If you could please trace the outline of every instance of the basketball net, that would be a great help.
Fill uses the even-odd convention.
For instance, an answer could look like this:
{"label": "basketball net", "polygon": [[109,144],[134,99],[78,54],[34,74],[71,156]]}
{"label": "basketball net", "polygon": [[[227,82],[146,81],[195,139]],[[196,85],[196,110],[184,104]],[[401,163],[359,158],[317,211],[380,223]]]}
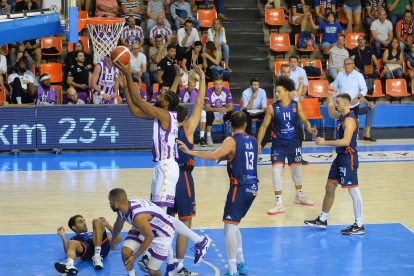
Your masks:
{"label": "basketball net", "polygon": [[110,55],[113,50],[117,45],[119,39],[123,29],[124,22],[114,22],[116,23],[104,24],[87,24],[88,29],[91,37],[94,51],[95,55],[104,56]]}

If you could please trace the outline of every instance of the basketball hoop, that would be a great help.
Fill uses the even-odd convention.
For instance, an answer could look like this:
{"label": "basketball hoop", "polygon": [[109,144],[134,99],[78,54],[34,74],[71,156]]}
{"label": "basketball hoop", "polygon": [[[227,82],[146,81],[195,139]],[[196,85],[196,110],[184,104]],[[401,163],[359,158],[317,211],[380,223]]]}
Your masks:
{"label": "basketball hoop", "polygon": [[125,19],[121,18],[88,18],[84,19],[79,19],[79,28],[83,28],[86,24],[88,28],[92,42],[94,51],[96,55],[102,56],[106,56],[111,54],[112,50],[116,47],[124,26]]}

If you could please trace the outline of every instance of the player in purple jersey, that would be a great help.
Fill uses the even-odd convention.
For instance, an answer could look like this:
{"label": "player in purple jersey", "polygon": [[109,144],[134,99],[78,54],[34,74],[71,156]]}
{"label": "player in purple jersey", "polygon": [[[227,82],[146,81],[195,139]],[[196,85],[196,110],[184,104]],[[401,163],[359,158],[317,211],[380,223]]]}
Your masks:
{"label": "player in purple jersey", "polygon": [[[63,226],[59,227],[56,231],[62,240],[67,259],[66,263],[55,262],[55,266],[56,270],[61,273],[67,273],[70,275],[75,275],[78,273],[78,269],[74,265],[74,261],[78,255],[78,257],[83,260],[93,260],[93,265],[95,269],[103,269],[102,259],[106,257],[110,250],[110,243],[113,238],[107,235],[106,230],[107,229],[112,233],[114,228],[107,222],[105,218],[101,217],[92,221],[93,228],[93,232],[88,232],[88,228],[85,219],[80,215],[75,215],[68,220],[68,227],[76,233],[68,242],[66,238],[66,232]],[[118,243],[123,241],[122,236],[117,236],[116,240]]]}
{"label": "player in purple jersey", "polygon": [[229,269],[223,276],[236,276],[240,274],[246,274],[249,270],[243,258],[242,239],[238,225],[242,219],[247,213],[258,193],[257,162],[258,158],[258,144],[255,138],[245,133],[246,124],[246,116],[241,110],[233,113],[230,119],[232,130],[234,135],[225,139],[220,148],[213,152],[197,151],[189,150],[185,143],[179,140],[180,148],[184,153],[203,159],[210,160],[218,160],[217,162],[227,159],[227,169],[230,180],[230,189],[228,193],[223,216],[225,239],[225,247]]}
{"label": "player in purple jersey", "polygon": [[158,92],[154,91],[151,99],[151,103],[155,104],[158,98],[161,94],[161,93],[166,92],[170,90],[170,84],[166,82],[162,82],[164,83],[159,84],[159,90]]}
{"label": "player in purple jersey", "polygon": [[114,65],[110,57],[106,56],[104,61],[100,62],[96,64],[92,75],[91,83],[93,96],[93,100],[94,104],[116,104],[119,91],[119,80],[115,77],[118,71],[118,70]]}
{"label": "player in purple jersey", "polygon": [[[327,227],[327,216],[333,204],[335,195],[335,190],[339,184],[343,188],[348,188],[348,191],[352,198],[355,218],[355,223],[346,229],[341,230],[342,234],[347,235],[364,234],[365,232],[362,222],[362,217],[363,201],[359,190],[357,173],[358,165],[357,143],[358,137],[358,122],[356,117],[350,110],[349,106],[351,102],[351,98],[348,94],[344,93],[336,95],[336,104],[334,104],[333,96],[339,91],[330,86],[328,98],[328,114],[332,119],[339,120],[338,124],[337,137],[336,141],[325,141],[325,139],[318,137],[315,142],[319,145],[336,146],[337,156],[333,162],[328,176],[328,180],[325,189],[326,191],[323,203],[321,215],[314,220],[304,220],[305,224],[324,229]],[[337,112],[335,109],[337,106]]]}
{"label": "player in purple jersey", "polygon": [[281,175],[285,162],[286,156],[288,159],[288,164],[291,168],[292,172],[292,179],[295,185],[296,190],[295,203],[311,206],[315,204],[304,195],[302,188],[301,161],[302,161],[301,150],[298,134],[298,123],[300,119],[308,132],[317,134],[317,130],[312,128],[310,123],[307,119],[302,106],[299,102],[289,99],[289,92],[295,90],[295,84],[291,78],[281,76],[275,79],[275,93],[277,101],[267,108],[264,120],[258,134],[259,152],[262,150],[261,145],[264,135],[269,124],[272,123],[272,141],[271,156],[273,175],[273,185],[275,193],[276,203],[272,208],[268,210],[268,214],[274,214],[281,213],[285,211],[282,199],[282,190],[283,184]]}

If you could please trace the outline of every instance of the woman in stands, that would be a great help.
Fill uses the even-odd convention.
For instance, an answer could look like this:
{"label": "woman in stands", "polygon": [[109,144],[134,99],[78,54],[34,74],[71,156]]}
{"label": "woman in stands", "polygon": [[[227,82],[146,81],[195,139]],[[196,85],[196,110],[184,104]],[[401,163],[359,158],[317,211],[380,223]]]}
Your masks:
{"label": "woman in stands", "polygon": [[217,18],[213,20],[212,27],[208,30],[207,35],[207,43],[208,41],[212,41],[214,42],[216,47],[223,55],[223,57],[225,62],[225,66],[231,73],[231,69],[229,67],[229,48],[226,39],[225,30],[222,26],[222,24],[221,20]]}
{"label": "woman in stands", "polygon": [[194,48],[191,50],[186,52],[181,64],[181,71],[183,74],[181,78],[181,83],[183,83],[186,87],[188,83],[188,80],[192,79],[199,83],[200,79],[200,78],[198,74],[194,71],[193,70],[191,65],[194,63],[198,65],[204,66],[203,65],[203,59],[201,55],[202,48],[202,44],[201,41],[196,41],[194,44]]}
{"label": "woman in stands", "polygon": [[85,51],[85,49],[82,41],[80,39],[79,42],[74,44],[73,46],[73,50],[70,52],[68,52],[65,58],[65,68],[64,83],[66,83],[67,78],[69,71],[72,66],[72,65],[76,64],[75,55],[74,55],[77,51],[81,51],[84,52],[85,60],[84,64],[90,71],[93,70],[93,60],[92,55]]}
{"label": "woman in stands", "polygon": [[309,18],[304,15],[308,14],[309,9],[312,4],[311,1],[307,0],[293,0],[292,7],[292,22],[299,24],[301,27],[301,31],[306,31],[308,30],[308,26]]}
{"label": "woman in stands", "polygon": [[228,69],[225,69],[220,65],[221,57],[220,51],[217,49],[213,41],[210,41],[206,43],[206,51],[200,55],[203,57],[203,66],[206,70],[206,76],[212,80],[216,77],[218,76],[222,77],[223,81],[229,81],[230,73]]}
{"label": "woman in stands", "polygon": [[406,57],[406,63],[408,68],[407,73],[410,79],[410,84],[412,79],[413,81],[414,77],[414,44],[411,44],[410,48],[410,52]]}
{"label": "woman in stands", "polygon": [[402,66],[403,62],[403,52],[400,47],[400,45],[397,39],[398,38],[393,38],[388,48],[384,51],[382,60],[384,65],[383,67],[383,71],[381,75],[385,77],[385,79],[393,79],[391,78],[398,79],[403,78]]}

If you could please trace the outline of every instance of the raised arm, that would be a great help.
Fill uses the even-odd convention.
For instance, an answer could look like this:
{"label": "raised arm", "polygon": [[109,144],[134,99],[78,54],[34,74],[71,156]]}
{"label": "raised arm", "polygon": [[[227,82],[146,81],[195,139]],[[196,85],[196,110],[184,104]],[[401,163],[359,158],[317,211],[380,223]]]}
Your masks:
{"label": "raised arm", "polygon": [[340,90],[337,90],[334,86],[330,86],[328,92],[328,114],[330,118],[337,120],[339,120],[341,114],[340,113],[336,111],[334,101],[334,95]]}
{"label": "raised arm", "polygon": [[352,139],[353,133],[357,127],[356,120],[350,117],[349,117],[345,119],[344,126],[344,136],[341,140],[325,141],[322,137],[318,137],[315,142],[319,145],[325,145],[339,147],[344,147],[349,146]]}
{"label": "raised arm", "polygon": [[226,156],[235,150],[236,143],[233,137],[227,137],[223,142],[220,148],[219,148],[213,152],[197,151],[193,151],[188,149],[185,144],[181,141],[177,141],[180,145],[179,147],[184,153],[197,157],[201,159],[210,160],[217,160],[221,158],[222,157]]}
{"label": "raised arm", "polygon": [[261,144],[267,129],[273,117],[273,106],[271,105],[269,105],[266,110],[266,114],[262,124],[259,130],[258,135],[257,137],[259,150],[257,151],[260,153],[262,149]]}
{"label": "raised arm", "polygon": [[199,123],[204,105],[204,101],[206,89],[205,84],[205,76],[201,66],[197,65],[193,63],[192,65],[194,70],[200,77],[200,85],[193,111],[189,119],[187,120],[186,125],[186,129],[189,134],[189,135],[193,134]]}

